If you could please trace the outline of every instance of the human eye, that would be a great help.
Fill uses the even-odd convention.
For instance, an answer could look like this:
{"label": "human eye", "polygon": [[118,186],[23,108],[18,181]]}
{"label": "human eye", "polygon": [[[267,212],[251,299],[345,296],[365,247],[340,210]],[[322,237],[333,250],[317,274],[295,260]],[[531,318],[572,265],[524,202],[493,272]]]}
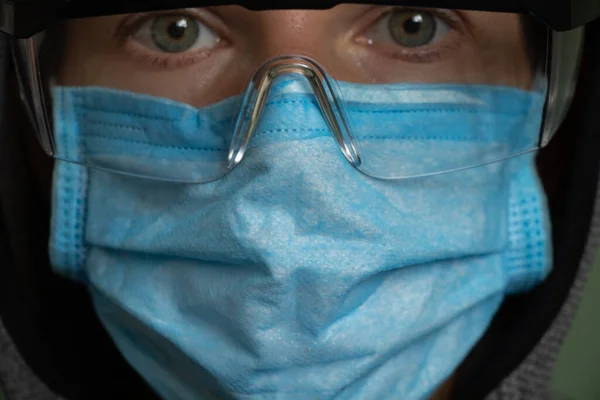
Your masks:
{"label": "human eye", "polygon": [[448,10],[394,8],[381,13],[376,20],[358,37],[358,42],[380,51],[394,58],[398,58],[413,62],[430,62],[441,58],[447,50],[459,45],[459,40],[461,35],[459,27],[460,19],[455,12]]}
{"label": "human eye", "polygon": [[207,57],[224,42],[222,38],[201,16],[191,12],[178,11],[163,14],[145,15],[136,15],[126,22],[126,47],[137,58],[154,66],[159,65],[165,67],[182,66]]}

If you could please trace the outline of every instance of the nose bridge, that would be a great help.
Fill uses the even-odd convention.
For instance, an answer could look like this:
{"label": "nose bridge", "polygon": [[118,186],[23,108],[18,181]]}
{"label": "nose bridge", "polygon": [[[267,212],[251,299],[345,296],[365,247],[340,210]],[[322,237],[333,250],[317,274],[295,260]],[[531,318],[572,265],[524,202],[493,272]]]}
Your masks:
{"label": "nose bridge", "polygon": [[322,115],[325,120],[344,156],[353,166],[358,167],[361,161],[341,105],[338,94],[335,90],[335,85],[320,66],[312,60],[301,56],[285,56],[268,61],[258,70],[252,79],[244,98],[240,113],[236,125],[234,135],[228,157],[228,169],[234,169],[242,160],[259,123],[269,94],[272,90],[276,80],[285,77],[298,77],[306,80],[311,92],[315,97]]}
{"label": "nose bridge", "polygon": [[322,11],[312,10],[273,10],[261,14],[259,27],[260,47],[253,49],[253,53],[265,60],[272,59],[282,55],[297,54],[304,54],[324,62],[331,52],[330,46],[332,42],[327,27],[331,25],[330,21],[331,15]]}
{"label": "nose bridge", "polygon": [[[268,60],[283,56],[300,55],[316,60],[338,79],[356,82],[372,82],[372,74],[365,70],[357,52],[353,51],[355,47],[348,38],[348,34],[351,30],[347,21],[355,18],[352,13],[352,18],[348,17],[348,8],[339,10],[275,10],[260,12],[260,16],[255,16],[253,30],[247,43],[254,65],[261,64]],[[350,10],[354,9],[355,4]]]}

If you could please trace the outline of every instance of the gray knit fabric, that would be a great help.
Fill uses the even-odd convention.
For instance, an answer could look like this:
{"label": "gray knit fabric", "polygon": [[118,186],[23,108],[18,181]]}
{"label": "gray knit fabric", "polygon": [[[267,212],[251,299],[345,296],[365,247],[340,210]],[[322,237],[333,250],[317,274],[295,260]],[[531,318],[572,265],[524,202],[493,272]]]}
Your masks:
{"label": "gray knit fabric", "polygon": [[[594,262],[596,250],[600,241],[600,198],[597,194],[593,219],[590,234],[580,269],[568,298],[550,329],[521,366],[516,369],[486,400],[569,400],[547,393],[554,365],[575,313],[587,280],[590,269]],[[5,400],[60,400],[60,397],[52,393],[32,372],[20,356],[0,320],[0,387],[4,389]],[[2,96],[3,84],[7,59],[5,40],[0,36],[0,96]],[[4,125],[0,114],[0,128]]]}
{"label": "gray knit fabric", "polygon": [[[5,398],[2,400],[57,400],[60,398],[54,394],[33,374],[20,355],[0,319],[0,387]],[[0,129],[5,129],[5,116],[2,112],[7,101],[4,89],[6,76],[6,69],[10,60],[10,55],[6,38],[0,33]],[[7,255],[0,254],[0,260],[6,259]],[[6,132],[0,132],[1,135]]]}
{"label": "gray knit fabric", "polygon": [[0,320],[0,376],[1,386],[4,392],[5,400],[59,400],[60,397],[52,393],[31,371],[20,356]]}
{"label": "gray knit fabric", "polygon": [[509,376],[501,384],[486,400],[536,400],[549,399],[563,400],[556,394],[549,393],[550,381],[555,363],[575,315],[587,282],[590,271],[595,262],[598,246],[600,242],[600,197],[597,191],[590,231],[577,276],[567,299],[550,328],[524,362]]}

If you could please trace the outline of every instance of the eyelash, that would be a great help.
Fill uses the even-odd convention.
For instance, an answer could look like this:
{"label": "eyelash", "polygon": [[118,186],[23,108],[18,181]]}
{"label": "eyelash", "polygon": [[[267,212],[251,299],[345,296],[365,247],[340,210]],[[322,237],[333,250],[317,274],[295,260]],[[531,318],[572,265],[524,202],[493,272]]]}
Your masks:
{"label": "eyelash", "polygon": [[[427,45],[420,48],[411,49],[398,46],[392,50],[380,48],[379,51],[390,57],[413,63],[428,63],[442,60],[447,53],[455,51],[461,46],[460,40],[456,37],[448,43],[449,39],[444,38],[440,41],[444,44]],[[427,9],[426,12],[448,24],[450,31],[449,35],[461,37],[464,36],[461,26],[461,18],[452,12],[439,9]],[[382,21],[387,17],[396,12],[424,12],[424,10],[415,8],[403,7],[396,7],[377,12],[377,17],[370,19],[366,27],[361,30],[363,35],[369,29]],[[368,46],[376,47],[377,45],[368,44]]]}
{"label": "eyelash", "polygon": [[183,53],[179,55],[171,55],[166,57],[153,54],[151,54],[152,50],[140,49],[141,45],[137,44],[131,46],[130,50],[133,58],[137,61],[144,65],[148,65],[152,69],[177,69],[186,67],[194,64],[211,56],[212,50],[198,50],[187,53]]}
{"label": "eyelash", "polygon": [[165,13],[137,14],[126,19],[117,30],[117,36],[124,48],[130,52],[135,61],[151,69],[175,69],[184,68],[211,56],[214,51],[226,45],[227,41],[224,39],[224,35],[207,22],[203,20],[201,16],[191,11],[184,10],[175,12],[177,15],[185,16],[196,20],[205,25],[215,32],[221,39],[217,47],[210,49],[202,49],[165,56],[161,53],[148,48],[131,39],[140,27],[151,19],[165,15],[174,14],[174,12]]}
{"label": "eyelash", "polygon": [[[223,34],[195,12],[183,10],[177,11],[178,15],[187,16],[204,24],[221,38],[220,44],[216,47],[211,49],[203,49],[165,56],[134,41],[132,37],[139,28],[150,19],[158,17],[168,13],[160,13],[138,14],[125,19],[117,31],[116,35],[121,43],[136,61],[141,65],[151,69],[177,69],[186,67],[208,58],[218,49],[227,46],[228,42]],[[447,53],[455,51],[462,45],[456,38],[448,43],[433,46],[427,45],[422,48],[414,49],[396,47],[396,49],[390,50],[381,48],[377,50],[389,57],[412,63],[429,63],[441,60]],[[461,18],[449,11],[437,9],[428,9],[426,12],[440,19],[450,27],[452,36],[458,35],[460,37],[465,35],[461,29]],[[410,12],[423,12],[423,10],[405,7],[396,7],[386,10],[378,10],[376,17],[370,18],[368,23],[360,31],[362,35],[370,28],[392,14],[399,11]],[[445,38],[441,42],[448,42]],[[377,45],[367,45],[375,47]]]}

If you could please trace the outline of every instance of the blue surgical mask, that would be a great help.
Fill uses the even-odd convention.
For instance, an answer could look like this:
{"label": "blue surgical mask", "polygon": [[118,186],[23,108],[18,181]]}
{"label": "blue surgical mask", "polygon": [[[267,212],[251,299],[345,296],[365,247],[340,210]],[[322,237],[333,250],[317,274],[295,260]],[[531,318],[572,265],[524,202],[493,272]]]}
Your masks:
{"label": "blue surgical mask", "polygon": [[[54,177],[51,259],[56,270],[87,284],[99,317],[127,360],[165,400],[226,398],[247,399],[427,399],[450,376],[485,331],[506,295],[527,290],[545,278],[550,268],[549,218],[543,191],[535,171],[533,153],[472,169],[421,178],[391,181],[375,180],[360,173],[343,158],[319,111],[313,95],[305,86],[283,83],[273,86],[258,132],[242,164],[221,179],[203,185],[153,181],[58,161]],[[215,134],[233,128],[235,109],[233,99],[198,110],[166,100],[100,88],[56,88],[55,95],[56,144],[67,154],[86,152],[126,156],[149,150],[141,135],[152,135],[154,151],[166,161],[155,168],[174,166],[192,150],[171,145],[169,116],[193,112],[192,121],[204,121],[200,132],[195,122],[172,129],[182,135]],[[419,132],[417,139],[438,141],[436,149],[456,149],[458,140],[468,149],[481,120],[473,117],[481,109],[496,137],[516,137],[509,130],[519,126],[518,140],[537,141],[544,98],[536,94],[504,87],[441,85],[404,85],[412,101],[398,102],[397,124],[409,131],[428,122],[434,135]],[[342,92],[352,99],[351,120],[376,128],[382,119],[378,107],[390,108],[382,86],[342,84]],[[417,145],[405,162],[414,164],[428,157]],[[427,113],[417,99],[437,97],[446,99],[437,105],[427,102]],[[494,106],[470,100],[492,98]],[[540,112],[532,118],[532,107]]]}

